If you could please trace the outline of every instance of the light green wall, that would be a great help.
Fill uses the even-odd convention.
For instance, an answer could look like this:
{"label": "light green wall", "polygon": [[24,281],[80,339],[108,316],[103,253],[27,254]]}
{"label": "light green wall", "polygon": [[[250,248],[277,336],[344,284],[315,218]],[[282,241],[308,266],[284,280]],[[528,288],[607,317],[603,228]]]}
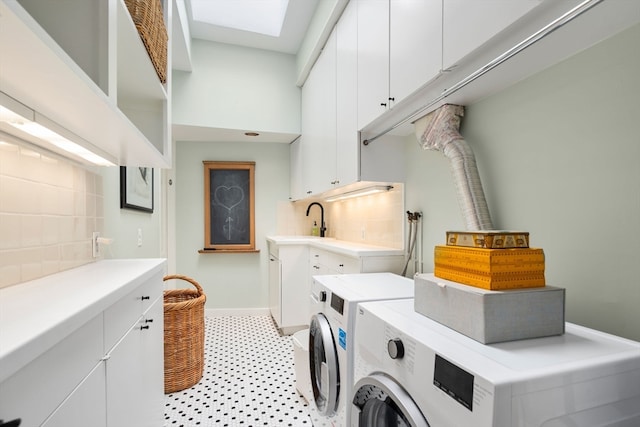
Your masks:
{"label": "light green wall", "polygon": [[[276,231],[277,202],[289,200],[289,145],[274,143],[214,143],[181,141],[177,143],[176,165],[176,272],[193,277],[202,285],[207,295],[206,309],[222,308],[226,309],[259,308],[268,308],[268,250],[265,238]],[[231,161],[255,161],[255,231],[256,247],[260,253],[216,254],[198,254],[204,245],[204,189],[203,164],[204,160]]]}
{"label": "light green wall", "polygon": [[192,43],[192,72],[174,70],[172,82],[172,119],[174,124],[246,130],[258,130],[264,132],[300,133],[300,90],[296,85],[296,57],[291,55],[194,39]]}
{"label": "light green wall", "polygon": [[[638,52],[640,25],[629,30],[489,98],[467,107],[461,131],[475,152],[495,228],[529,230],[532,246],[544,248],[546,256],[546,276],[548,284],[566,288],[566,317],[570,321],[640,341],[640,103],[640,56]],[[424,272],[433,270],[433,245],[444,243],[445,231],[463,227],[448,162],[440,152],[423,152],[413,137],[408,137],[406,148],[408,155],[407,209],[424,211]]]}
{"label": "light green wall", "polygon": [[[120,167],[101,168],[101,174],[103,178],[104,194],[104,237],[113,239],[111,245],[102,245],[102,256],[108,259],[115,258],[119,259],[126,258],[150,258],[167,257],[162,234],[162,221],[164,213],[160,180],[162,170],[154,168],[154,212],[150,213],[134,210],[120,208]],[[142,245],[138,247],[138,229],[142,229]]]}

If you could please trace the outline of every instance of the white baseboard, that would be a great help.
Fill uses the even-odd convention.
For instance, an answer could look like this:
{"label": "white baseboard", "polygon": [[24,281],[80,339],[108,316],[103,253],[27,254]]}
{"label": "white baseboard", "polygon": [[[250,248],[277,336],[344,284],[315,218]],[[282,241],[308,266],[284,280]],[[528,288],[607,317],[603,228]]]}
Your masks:
{"label": "white baseboard", "polygon": [[208,317],[238,316],[266,316],[270,315],[270,310],[267,308],[235,308],[233,309],[205,309],[205,316]]}

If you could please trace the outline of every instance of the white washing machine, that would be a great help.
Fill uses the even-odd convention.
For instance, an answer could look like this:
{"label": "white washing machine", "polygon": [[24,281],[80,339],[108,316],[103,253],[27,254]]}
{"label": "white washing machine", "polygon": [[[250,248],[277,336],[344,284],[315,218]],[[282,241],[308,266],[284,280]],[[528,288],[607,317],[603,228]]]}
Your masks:
{"label": "white washing machine", "polygon": [[565,335],[485,345],[458,333],[415,312],[412,299],[380,303],[375,302],[359,304],[356,317],[354,359],[354,394],[352,399],[351,426],[510,427],[636,427],[640,426],[640,343],[567,323]]}
{"label": "white washing machine", "polygon": [[364,273],[362,274],[327,275],[314,276],[311,289],[312,309],[313,315],[310,322],[309,337],[309,364],[313,397],[309,406],[312,418],[322,420],[318,424],[330,426],[343,427],[347,425],[350,398],[353,382],[353,333],[356,305],[364,301],[391,300],[401,298],[414,298],[414,284],[413,280],[391,273]]}

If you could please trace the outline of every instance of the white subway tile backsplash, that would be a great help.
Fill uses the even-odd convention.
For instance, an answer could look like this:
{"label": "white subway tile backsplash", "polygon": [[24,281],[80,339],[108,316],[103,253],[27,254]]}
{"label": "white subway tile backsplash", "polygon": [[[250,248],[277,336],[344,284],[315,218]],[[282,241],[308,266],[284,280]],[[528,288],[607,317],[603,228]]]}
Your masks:
{"label": "white subway tile backsplash", "polygon": [[59,224],[59,216],[43,215],[42,218],[42,245],[54,245],[60,241]]}
{"label": "white subway tile backsplash", "polygon": [[0,287],[13,285],[92,262],[91,241],[92,231],[104,231],[103,194],[102,177],[70,161],[16,144],[0,142]]}
{"label": "white subway tile backsplash", "polygon": [[[321,202],[325,208],[325,220],[327,227],[327,236],[341,240],[402,249],[404,245],[404,223],[406,219],[404,209],[404,190],[402,184],[398,184],[395,188],[388,192],[332,202]],[[283,208],[278,210],[278,233],[310,235],[311,226],[314,220],[305,216],[307,206],[311,200],[294,202],[295,219],[283,223],[281,216],[290,213]],[[296,233],[286,233],[292,228],[292,224],[296,224]],[[314,209],[312,217],[318,217],[318,213]]]}
{"label": "white subway tile backsplash", "polygon": [[42,235],[42,216],[38,215],[21,215],[22,221],[21,226],[22,230],[21,243],[21,247],[26,248],[42,246],[43,242]]}
{"label": "white subway tile backsplash", "polygon": [[0,213],[0,250],[3,250],[20,247],[21,243],[21,219],[20,215],[5,213]]}

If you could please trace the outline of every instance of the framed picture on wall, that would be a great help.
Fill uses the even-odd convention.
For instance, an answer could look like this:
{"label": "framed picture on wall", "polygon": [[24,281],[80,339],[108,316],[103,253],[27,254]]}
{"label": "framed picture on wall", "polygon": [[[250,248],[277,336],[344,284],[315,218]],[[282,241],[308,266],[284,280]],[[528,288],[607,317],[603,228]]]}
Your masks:
{"label": "framed picture on wall", "polygon": [[128,167],[120,166],[120,207],[130,209],[153,213],[154,203],[154,173],[153,168],[147,167]]}
{"label": "framed picture on wall", "polygon": [[254,185],[255,169],[255,162],[204,161],[204,179],[205,233],[204,237],[205,245],[204,250],[255,251]]}

